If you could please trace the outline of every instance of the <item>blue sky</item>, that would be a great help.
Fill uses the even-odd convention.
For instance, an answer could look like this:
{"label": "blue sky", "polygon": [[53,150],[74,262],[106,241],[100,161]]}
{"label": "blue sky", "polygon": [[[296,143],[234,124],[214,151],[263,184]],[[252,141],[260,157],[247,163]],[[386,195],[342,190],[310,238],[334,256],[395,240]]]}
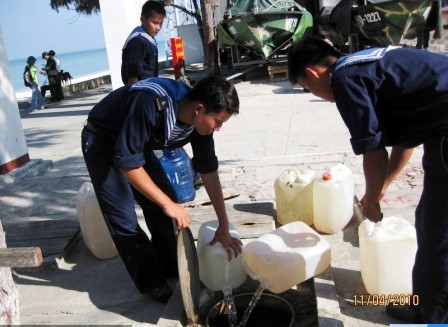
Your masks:
{"label": "blue sky", "polygon": [[44,51],[52,49],[57,53],[61,53],[106,47],[105,46],[104,36],[100,14],[93,14],[89,16],[83,15],[79,15],[73,10],[69,10],[63,9],[58,12],[52,10],[49,4],[51,0],[0,0],[0,26],[2,30],[4,40],[7,54],[9,60],[25,58],[31,55],[39,55]]}

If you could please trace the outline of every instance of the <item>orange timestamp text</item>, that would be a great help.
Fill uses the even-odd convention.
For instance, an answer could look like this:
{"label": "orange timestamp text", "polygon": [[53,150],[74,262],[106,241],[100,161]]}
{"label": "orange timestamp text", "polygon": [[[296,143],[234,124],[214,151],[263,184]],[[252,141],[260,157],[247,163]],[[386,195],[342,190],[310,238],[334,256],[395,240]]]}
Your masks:
{"label": "orange timestamp text", "polygon": [[362,294],[360,295],[353,295],[354,305],[357,306],[388,306],[386,305],[399,306],[407,305],[418,306],[419,304],[419,295],[403,294]]}

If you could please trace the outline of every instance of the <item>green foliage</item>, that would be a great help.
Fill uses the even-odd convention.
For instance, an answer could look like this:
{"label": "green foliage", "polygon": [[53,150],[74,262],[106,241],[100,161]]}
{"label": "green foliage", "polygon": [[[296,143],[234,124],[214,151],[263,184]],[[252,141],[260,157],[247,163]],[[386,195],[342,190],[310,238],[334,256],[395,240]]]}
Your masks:
{"label": "green foliage", "polygon": [[90,15],[94,12],[96,14],[100,12],[100,7],[99,0],[50,0],[50,5],[52,9],[58,12],[60,8],[73,9],[79,14],[83,14]]}

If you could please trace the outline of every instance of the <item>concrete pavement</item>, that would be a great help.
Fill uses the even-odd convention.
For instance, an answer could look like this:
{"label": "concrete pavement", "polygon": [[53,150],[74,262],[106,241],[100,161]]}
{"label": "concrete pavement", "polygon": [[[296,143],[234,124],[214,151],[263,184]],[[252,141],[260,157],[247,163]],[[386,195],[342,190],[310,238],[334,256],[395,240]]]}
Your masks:
{"label": "concrete pavement", "polygon": [[[241,101],[240,114],[231,118],[215,136],[216,151],[220,162],[220,177],[225,191],[239,190],[240,196],[225,202],[232,204],[268,202],[275,204],[273,181],[287,167],[304,165],[320,174],[341,161],[355,173],[355,193],[361,198],[364,189],[361,159],[352,154],[349,141],[349,135],[334,105],[323,101],[297,88],[292,88],[287,81],[270,83],[267,74],[259,73],[236,85]],[[88,250],[79,234],[74,233],[63,252],[49,254],[45,259],[45,265],[39,269],[15,269],[14,277],[20,293],[21,324],[63,324],[154,325],[167,314],[166,306],[156,303],[136,290],[119,259],[97,260]],[[4,177],[0,190],[0,209],[2,223],[6,232],[19,221],[35,220],[76,226],[77,220],[75,201],[77,192],[82,183],[89,180],[80,149],[80,131],[90,109],[110,91],[110,85],[104,85],[97,88],[68,96],[66,100],[30,114],[21,111],[23,128],[26,134],[29,153],[36,168],[25,168]],[[387,326],[391,323],[399,323],[386,315],[383,307],[354,305],[354,295],[366,294],[359,270],[359,250],[356,221],[352,221],[341,233],[325,236],[332,246],[332,267],[328,278],[340,307],[341,319],[345,326]],[[413,222],[413,214],[421,189],[421,149],[417,148],[410,162],[390,191],[383,205],[384,215],[399,215]],[[206,197],[201,190],[197,198]],[[176,285],[177,280],[170,280],[172,287]]]}

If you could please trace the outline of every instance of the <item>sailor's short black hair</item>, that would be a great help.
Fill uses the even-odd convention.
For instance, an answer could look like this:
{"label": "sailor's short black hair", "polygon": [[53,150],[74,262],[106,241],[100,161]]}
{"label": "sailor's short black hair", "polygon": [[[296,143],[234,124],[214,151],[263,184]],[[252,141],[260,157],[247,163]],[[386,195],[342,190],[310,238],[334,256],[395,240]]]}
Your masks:
{"label": "sailor's short black hair", "polygon": [[187,97],[189,101],[198,101],[202,103],[206,109],[206,113],[219,113],[225,110],[231,115],[239,113],[239,98],[236,90],[233,84],[220,76],[213,75],[205,78],[196,83],[192,89],[188,92]]}
{"label": "sailor's short black hair", "polygon": [[305,76],[305,67],[313,65],[320,65],[325,67],[330,66],[332,62],[329,58],[333,56],[339,58],[342,54],[330,44],[326,41],[316,36],[306,36],[301,39],[290,47],[287,57],[288,67],[288,77],[290,82],[294,84],[298,82],[298,78]]}
{"label": "sailor's short black hair", "polygon": [[166,16],[166,11],[163,3],[159,1],[150,0],[146,2],[145,2],[142,8],[141,16],[145,18],[147,18],[154,14],[158,14],[164,16]]}

